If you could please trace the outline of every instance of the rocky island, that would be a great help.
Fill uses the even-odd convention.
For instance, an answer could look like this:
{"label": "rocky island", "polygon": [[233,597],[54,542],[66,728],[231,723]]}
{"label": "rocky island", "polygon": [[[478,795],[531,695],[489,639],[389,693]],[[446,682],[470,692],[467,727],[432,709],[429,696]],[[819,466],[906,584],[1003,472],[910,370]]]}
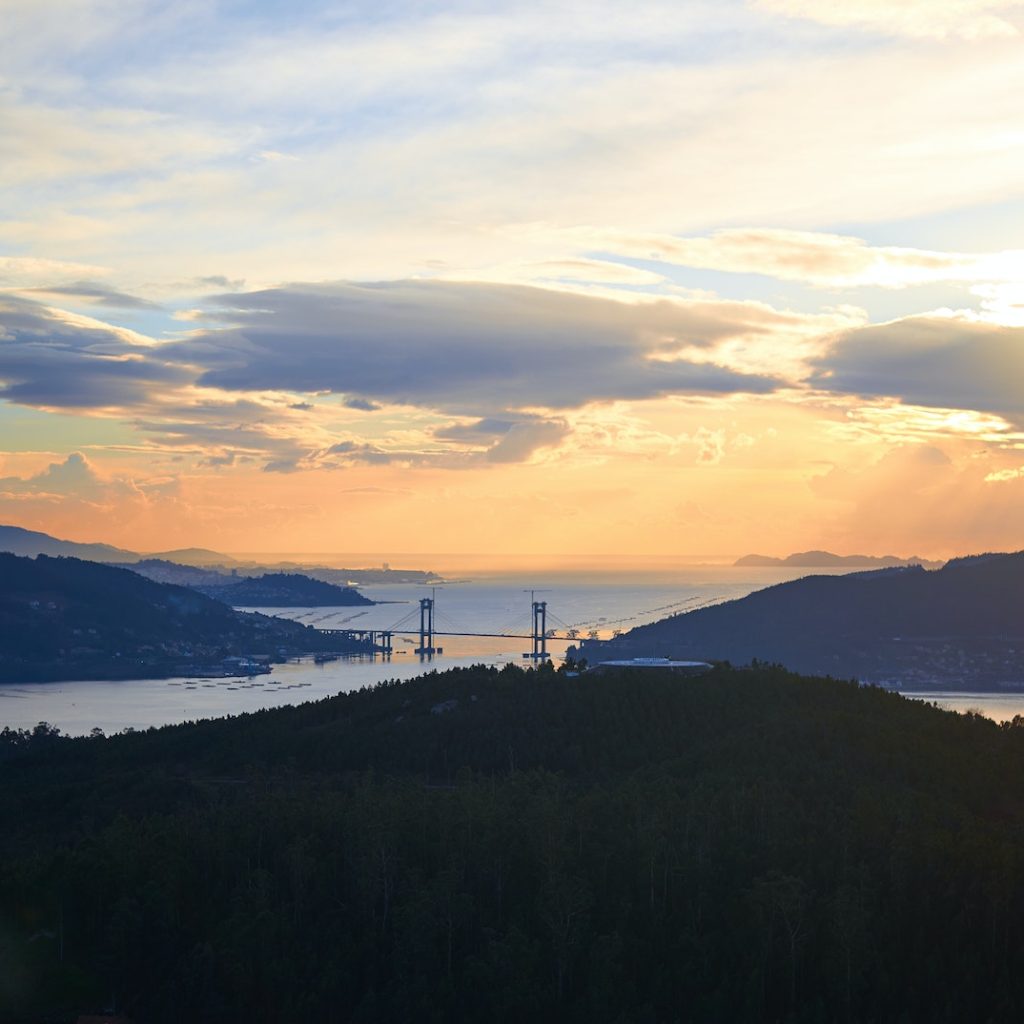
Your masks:
{"label": "rocky island", "polygon": [[857,568],[888,568],[915,565],[920,565],[926,568],[938,568],[944,563],[922,559],[917,556],[902,558],[893,555],[873,556],[856,554],[850,555],[838,555],[827,551],[814,550],[791,554],[783,558],[756,554],[743,555],[732,564],[737,567]]}

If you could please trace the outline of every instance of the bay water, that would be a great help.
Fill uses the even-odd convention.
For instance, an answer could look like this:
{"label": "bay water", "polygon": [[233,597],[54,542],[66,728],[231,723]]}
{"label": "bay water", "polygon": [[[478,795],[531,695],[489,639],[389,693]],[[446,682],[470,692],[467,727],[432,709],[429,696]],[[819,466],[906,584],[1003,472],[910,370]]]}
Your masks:
{"label": "bay water", "polygon": [[[369,607],[258,609],[326,629],[395,629],[393,657],[346,658],[319,664],[308,658],[273,666],[271,675],[231,679],[190,677],[169,679],[0,684],[0,728],[24,729],[44,721],[70,735],[84,735],[97,728],[109,733],[243,713],[335,695],[391,679],[411,678],[424,672],[474,664],[531,664],[522,655],[531,648],[531,601],[547,602],[547,625],[563,638],[570,629],[607,639],[616,632],[682,612],[733,598],[816,571],[802,568],[711,566],[680,566],[668,570],[542,571],[474,574],[473,579],[436,586],[388,585],[361,588],[366,596],[381,603]],[[979,711],[999,721],[1024,712],[1024,694],[920,694],[945,708]],[[420,598],[434,597],[436,642],[444,652],[428,659],[417,655]],[[547,648],[558,662],[570,640],[551,639]],[[513,636],[451,636],[444,633],[509,634]]]}

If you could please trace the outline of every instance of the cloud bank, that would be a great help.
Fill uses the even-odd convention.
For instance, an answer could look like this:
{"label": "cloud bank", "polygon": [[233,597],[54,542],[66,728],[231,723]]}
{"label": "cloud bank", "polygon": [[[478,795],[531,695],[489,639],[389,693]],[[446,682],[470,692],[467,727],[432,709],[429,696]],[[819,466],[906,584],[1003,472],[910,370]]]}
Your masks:
{"label": "cloud bank", "polygon": [[678,348],[706,348],[734,336],[772,331],[786,325],[788,317],[760,305],[739,303],[683,303],[670,300],[632,303],[521,286],[407,281],[371,285],[347,284],[296,286],[220,297],[219,317],[232,323],[231,328],[206,332],[163,348],[168,358],[200,368],[198,384],[230,391],[278,388],[300,393],[335,392],[360,402],[418,405],[463,415],[487,416],[499,410],[535,407],[561,410],[599,401],[647,399],[672,394],[716,394],[771,391],[780,382],[767,375],[743,374],[710,363],[664,358]]}
{"label": "cloud bank", "polygon": [[133,406],[149,391],[182,386],[193,377],[188,368],[163,359],[159,350],[134,333],[88,318],[76,316],[13,296],[0,296],[0,398],[35,407],[66,409],[97,409]]}
{"label": "cloud bank", "polygon": [[[475,455],[491,463],[521,461],[564,440],[572,430],[558,411],[617,401],[771,392],[783,382],[769,373],[745,372],[716,363],[715,345],[792,330],[801,319],[756,303],[689,302],[667,299],[633,302],[512,285],[402,281],[377,284],[300,285],[220,296],[211,303],[209,317],[226,325],[163,343],[12,295],[0,300],[0,397],[22,405],[122,417],[160,446],[202,454],[206,465],[231,465],[235,457],[262,455],[273,471],[313,465],[431,461],[450,453],[447,463],[459,466]],[[378,433],[372,442],[329,425],[329,412],[368,422],[390,406],[477,421],[475,427],[455,421],[446,431],[390,440]]]}
{"label": "cloud bank", "polygon": [[895,396],[914,405],[993,412],[1024,426],[1024,329],[949,316],[921,316],[852,330],[839,336],[826,355],[817,361],[812,383],[827,391],[872,397]]}

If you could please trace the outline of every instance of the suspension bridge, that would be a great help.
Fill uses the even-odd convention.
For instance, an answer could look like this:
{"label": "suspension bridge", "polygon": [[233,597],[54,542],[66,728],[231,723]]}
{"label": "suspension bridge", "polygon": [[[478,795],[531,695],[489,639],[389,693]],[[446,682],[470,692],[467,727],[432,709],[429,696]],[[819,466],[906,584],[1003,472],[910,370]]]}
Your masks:
{"label": "suspension bridge", "polygon": [[498,632],[475,632],[452,630],[438,630],[435,626],[435,597],[419,599],[419,627],[406,624],[415,617],[416,611],[411,612],[388,629],[319,629],[325,634],[368,643],[379,653],[388,658],[393,652],[394,636],[418,636],[418,644],[412,652],[426,658],[443,652],[443,647],[436,642],[439,637],[470,637],[524,639],[531,640],[532,648],[522,656],[534,660],[547,660],[550,656],[546,646],[549,639],[573,639],[580,634],[567,626],[565,637],[559,637],[555,629],[549,630],[547,624],[547,601],[531,601],[532,628],[530,633]]}
{"label": "suspension bridge", "polygon": [[[503,630],[492,632],[437,628],[435,596],[419,598],[418,608],[412,610],[390,627],[383,629],[345,628],[318,628],[321,633],[369,645],[374,653],[390,658],[393,652],[396,637],[416,637],[416,644],[412,652],[424,660],[443,653],[443,646],[439,645],[438,639],[446,637],[470,637],[530,640],[530,650],[523,653],[521,657],[535,662],[549,660],[548,641],[573,641],[581,638],[598,639],[598,629],[585,630],[565,624],[548,607],[548,601],[535,599],[536,591],[529,591],[531,597],[530,608],[530,632]],[[695,596],[675,604],[652,610],[668,612],[672,609],[680,610],[687,605],[694,607],[717,601],[702,601]],[[548,619],[557,625],[549,628]],[[613,638],[622,630],[613,630]]]}

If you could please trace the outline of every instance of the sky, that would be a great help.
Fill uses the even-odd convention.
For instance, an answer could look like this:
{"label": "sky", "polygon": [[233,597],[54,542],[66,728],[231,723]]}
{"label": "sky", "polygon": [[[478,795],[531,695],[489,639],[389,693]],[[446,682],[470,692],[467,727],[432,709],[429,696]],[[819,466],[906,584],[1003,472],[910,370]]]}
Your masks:
{"label": "sky", "polygon": [[0,0],[0,522],[148,552],[197,545],[228,552],[488,552],[500,557],[608,555],[652,559],[808,550],[933,557],[1024,546],[1024,0],[753,0],[517,3]]}

